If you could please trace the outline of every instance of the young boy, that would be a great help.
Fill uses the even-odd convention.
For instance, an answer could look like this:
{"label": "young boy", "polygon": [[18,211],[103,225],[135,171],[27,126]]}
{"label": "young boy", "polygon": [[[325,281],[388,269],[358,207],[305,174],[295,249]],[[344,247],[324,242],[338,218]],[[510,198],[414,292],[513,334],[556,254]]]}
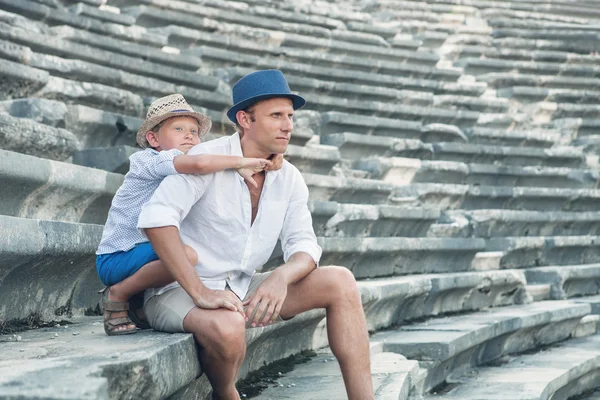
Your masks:
{"label": "young boy", "polygon": [[[185,155],[191,147],[200,143],[201,138],[210,130],[211,122],[207,116],[193,111],[181,94],[174,94],[155,100],[149,108],[146,119],[137,133],[137,142],[144,150],[130,156],[130,169],[112,202],[97,254],[96,264],[100,279],[108,287],[103,290],[104,328],[107,335],[119,335],[136,333],[136,327],[132,320],[141,323],[134,312],[128,314],[130,297],[146,289],[166,285],[174,280],[162,264],[149,242],[136,228],[140,210],[166,176],[178,173],[207,174],[227,169],[234,169],[252,185],[257,186],[251,175],[266,169],[280,169],[283,161],[280,155],[274,158],[274,163],[268,160],[209,154],[190,156]],[[192,265],[197,264],[197,255],[191,247],[186,246],[186,254]]]}

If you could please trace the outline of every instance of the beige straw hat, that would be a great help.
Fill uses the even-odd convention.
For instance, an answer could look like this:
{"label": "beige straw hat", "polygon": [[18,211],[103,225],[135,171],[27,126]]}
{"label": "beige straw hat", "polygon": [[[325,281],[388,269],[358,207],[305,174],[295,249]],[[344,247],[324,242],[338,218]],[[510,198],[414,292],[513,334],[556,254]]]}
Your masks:
{"label": "beige straw hat", "polygon": [[172,117],[189,116],[197,119],[199,126],[199,137],[202,138],[210,130],[212,123],[209,117],[203,114],[194,111],[181,94],[173,94],[155,100],[149,107],[146,118],[137,133],[136,140],[140,147],[145,148],[150,147],[146,137],[146,133],[160,123],[165,120]]}

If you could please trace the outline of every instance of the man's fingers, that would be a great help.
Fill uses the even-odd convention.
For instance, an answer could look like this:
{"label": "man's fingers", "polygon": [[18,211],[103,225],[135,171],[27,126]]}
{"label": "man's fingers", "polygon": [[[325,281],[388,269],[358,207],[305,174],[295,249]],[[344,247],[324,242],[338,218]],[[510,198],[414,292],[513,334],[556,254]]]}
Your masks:
{"label": "man's fingers", "polygon": [[222,299],[220,308],[224,308],[228,309],[232,311],[237,311],[237,307],[229,301],[226,299]]}
{"label": "man's fingers", "polygon": [[277,304],[272,302],[269,306],[267,310],[259,321],[259,326],[268,325],[271,321],[272,316],[275,311]]}
{"label": "man's fingers", "polygon": [[252,320],[251,324],[253,327],[257,326],[262,319],[263,316],[265,312],[268,308],[269,307],[269,303],[267,299],[262,299],[261,301],[256,308],[256,311]]}
{"label": "man's fingers", "polygon": [[271,323],[275,323],[277,319],[280,314],[282,306],[283,303],[278,303],[276,307],[274,312],[271,318]]}

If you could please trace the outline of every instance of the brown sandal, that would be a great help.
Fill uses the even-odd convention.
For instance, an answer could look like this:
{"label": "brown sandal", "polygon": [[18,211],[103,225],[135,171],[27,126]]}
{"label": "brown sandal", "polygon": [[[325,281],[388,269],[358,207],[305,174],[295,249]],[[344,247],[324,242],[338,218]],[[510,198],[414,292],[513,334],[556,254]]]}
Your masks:
{"label": "brown sandal", "polygon": [[128,317],[119,317],[113,318],[111,313],[129,311],[129,302],[117,302],[108,300],[108,294],[111,287],[107,287],[101,291],[102,295],[102,302],[104,313],[104,327],[105,333],[109,336],[124,335],[136,333],[137,327],[126,329],[116,329],[120,327],[133,324],[132,320]]}

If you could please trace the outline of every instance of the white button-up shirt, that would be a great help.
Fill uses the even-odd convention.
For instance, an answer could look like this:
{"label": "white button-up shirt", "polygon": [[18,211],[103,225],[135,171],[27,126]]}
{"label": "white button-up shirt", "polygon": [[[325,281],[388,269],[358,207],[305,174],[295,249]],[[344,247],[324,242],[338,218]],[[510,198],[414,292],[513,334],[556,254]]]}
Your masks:
{"label": "white button-up shirt", "polygon": [[[204,175],[179,174],[165,178],[148,203],[144,205],[138,220],[138,229],[172,226],[179,228],[182,241],[197,252],[199,260],[194,269],[206,287],[212,289],[225,289],[226,284],[241,298],[245,298],[253,273],[268,261],[279,238],[281,241],[285,262],[296,252],[306,252],[318,264],[322,252],[313,230],[311,216],[307,206],[309,192],[300,172],[286,160],[279,171],[267,171],[255,221],[251,223],[252,209],[249,191],[242,177],[232,169]],[[238,133],[195,146],[187,154],[217,154],[243,156]],[[146,299],[178,286],[176,282],[161,288],[147,290]]]}

